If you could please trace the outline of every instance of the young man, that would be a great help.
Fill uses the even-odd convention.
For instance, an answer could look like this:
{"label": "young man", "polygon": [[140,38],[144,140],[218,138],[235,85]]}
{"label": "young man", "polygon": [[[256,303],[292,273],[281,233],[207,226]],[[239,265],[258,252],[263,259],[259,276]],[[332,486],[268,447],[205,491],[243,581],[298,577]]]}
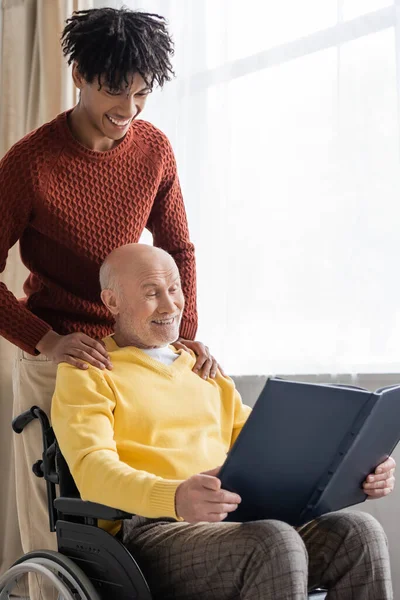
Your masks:
{"label": "young man", "polygon": [[[174,256],[180,271],[186,306],[180,329],[181,341],[199,356],[194,370],[203,377],[215,376],[217,365],[205,346],[193,341],[197,326],[194,248],[190,241],[186,217],[172,149],[165,135],[145,121],[137,121],[154,86],[162,86],[173,74],[170,59],[174,48],[162,17],[145,13],[106,8],[77,12],[69,19],[62,36],[63,51],[73,69],[73,77],[81,98],[75,108],[26,136],[10,150],[0,163],[0,272],[5,268],[8,250],[19,239],[22,259],[30,272],[24,287],[26,297],[19,301],[0,283],[0,334],[20,348],[14,375],[14,411],[19,413],[36,404],[49,414],[57,363],[63,361],[82,369],[89,365],[112,370],[110,355],[99,340],[111,332],[113,320],[100,301],[99,268],[106,255],[117,246],[138,241],[145,227],[152,232],[155,245],[166,249]],[[55,547],[54,536],[47,533],[47,510],[43,483],[31,477],[31,466],[41,454],[41,440],[36,428],[32,427],[22,436],[15,436],[17,505],[23,551]]]}
{"label": "young man", "polygon": [[[177,351],[167,345],[176,339],[184,303],[177,268],[171,256],[159,249],[141,244],[131,244],[112,251],[101,269],[102,300],[116,319],[115,333],[104,341],[115,365],[112,372],[91,367],[85,372],[67,364],[59,365],[52,409],[52,423],[58,442],[83,499],[108,505],[138,515],[123,525],[123,542],[137,559],[149,582],[153,598],[167,600],[203,598],[221,600],[305,600],[308,587],[322,586],[329,589],[328,598],[344,600],[393,600],[388,550],[385,535],[379,524],[365,513],[339,511],[319,518],[298,530],[276,520],[242,523],[221,523],[230,511],[234,513],[241,499],[237,494],[222,489],[217,473],[250,413],[250,408],[243,405],[231,379],[218,374],[215,380],[202,381],[191,372],[195,360],[189,353]],[[391,493],[394,485],[394,459],[388,458],[364,484],[364,490],[373,499]],[[108,523],[107,528],[115,533],[115,524]]]}

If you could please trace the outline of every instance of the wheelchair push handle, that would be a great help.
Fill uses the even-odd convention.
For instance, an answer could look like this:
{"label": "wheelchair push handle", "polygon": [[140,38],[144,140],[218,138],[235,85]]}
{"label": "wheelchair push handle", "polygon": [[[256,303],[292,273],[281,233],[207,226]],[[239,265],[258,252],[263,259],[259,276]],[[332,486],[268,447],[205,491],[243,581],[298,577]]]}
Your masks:
{"label": "wheelchair push handle", "polygon": [[20,434],[29,423],[35,419],[39,419],[42,420],[44,416],[47,421],[47,416],[38,406],[34,406],[13,419],[12,424],[12,428],[14,432]]}

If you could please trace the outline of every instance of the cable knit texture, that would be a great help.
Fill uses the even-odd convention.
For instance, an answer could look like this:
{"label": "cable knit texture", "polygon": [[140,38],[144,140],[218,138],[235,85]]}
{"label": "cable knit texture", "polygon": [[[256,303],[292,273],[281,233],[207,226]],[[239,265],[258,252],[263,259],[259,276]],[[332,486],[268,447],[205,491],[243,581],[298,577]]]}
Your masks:
{"label": "cable knit texture", "polygon": [[67,113],[63,113],[54,120],[28,135],[12,147],[0,163],[0,273],[4,270],[9,249],[19,240],[22,260],[31,273],[24,285],[25,299],[19,300],[0,282],[0,334],[27,352],[34,354],[37,343],[51,328],[61,334],[81,331],[99,339],[111,333],[114,322],[100,301],[99,268],[104,259],[115,247],[138,241],[145,227],[153,234],[154,244],[168,251],[176,260],[181,276],[186,305],[180,333],[183,338],[194,339],[197,327],[195,266],[194,249],[189,237],[186,215],[172,149],[166,136],[151,124],[141,120],[135,121],[120,144],[107,152],[97,152],[86,148],[74,139],[67,124]]}

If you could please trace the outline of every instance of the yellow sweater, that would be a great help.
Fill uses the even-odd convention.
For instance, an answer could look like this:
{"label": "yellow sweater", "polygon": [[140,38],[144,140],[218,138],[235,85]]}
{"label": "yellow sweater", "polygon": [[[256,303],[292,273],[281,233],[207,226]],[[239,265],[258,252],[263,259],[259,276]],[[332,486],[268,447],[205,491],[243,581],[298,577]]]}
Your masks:
{"label": "yellow sweater", "polygon": [[250,413],[250,408],[243,405],[231,379],[218,374],[215,380],[203,380],[191,371],[196,359],[185,351],[175,351],[179,356],[172,365],[166,366],[135,347],[119,348],[110,336],[105,341],[113,366],[112,371],[98,369],[90,366],[86,372],[65,363],[59,364],[51,414],[52,424],[61,449],[83,499],[151,518],[164,517],[178,518],[175,511],[175,492],[180,483],[192,475],[221,465]]}

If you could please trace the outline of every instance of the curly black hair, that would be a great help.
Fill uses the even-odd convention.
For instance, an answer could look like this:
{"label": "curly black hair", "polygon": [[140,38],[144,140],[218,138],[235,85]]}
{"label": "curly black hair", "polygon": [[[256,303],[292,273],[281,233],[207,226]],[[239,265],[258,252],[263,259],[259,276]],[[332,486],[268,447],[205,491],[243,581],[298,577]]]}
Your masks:
{"label": "curly black hair", "polygon": [[67,21],[61,39],[62,48],[69,65],[76,60],[79,71],[86,81],[91,83],[97,78],[100,87],[104,84],[111,89],[119,90],[124,82],[127,86],[129,77],[136,73],[141,75],[151,90],[155,83],[161,87],[175,75],[170,60],[174,52],[172,39],[167,29],[165,18],[156,14],[130,10],[126,8],[117,9],[107,8],[76,11]]}

